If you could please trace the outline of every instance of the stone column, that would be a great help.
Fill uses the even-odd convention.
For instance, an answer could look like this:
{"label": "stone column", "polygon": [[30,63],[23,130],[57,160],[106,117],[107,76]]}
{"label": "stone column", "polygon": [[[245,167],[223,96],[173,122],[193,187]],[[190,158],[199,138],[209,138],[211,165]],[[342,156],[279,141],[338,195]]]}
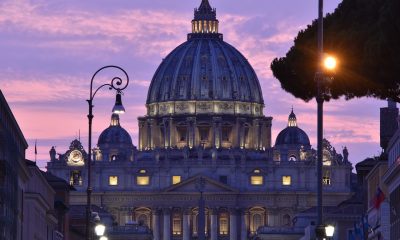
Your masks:
{"label": "stone column", "polygon": [[221,117],[213,117],[213,125],[214,141],[214,146],[212,147],[219,148],[221,147]]}
{"label": "stone column", "polygon": [[187,121],[188,131],[188,146],[189,148],[193,148],[195,145],[195,123],[196,119],[193,117],[188,117],[186,121]]}
{"label": "stone column", "polygon": [[232,240],[237,240],[238,231],[237,224],[237,210],[235,209],[231,209],[230,212],[230,222],[229,229],[230,235],[229,239]]}
{"label": "stone column", "polygon": [[176,145],[175,136],[175,127],[174,122],[172,117],[170,117],[169,120],[169,147],[174,147]]}
{"label": "stone column", "polygon": [[153,121],[152,119],[148,119],[147,122],[147,149],[152,149],[153,143],[153,135],[152,137],[153,131]]}
{"label": "stone column", "polygon": [[152,226],[153,236],[153,240],[160,240],[160,211],[158,209],[154,209],[152,212]]}
{"label": "stone column", "polygon": [[164,210],[163,208],[163,240],[171,240],[171,222],[170,224],[171,216],[171,212],[169,208],[165,208]]}
{"label": "stone column", "polygon": [[237,140],[237,146],[241,148],[244,148],[245,141],[244,140],[244,134],[245,130],[244,127],[245,119],[243,118],[237,118],[237,135],[238,133]]}
{"label": "stone column", "polygon": [[241,214],[241,235],[240,239],[243,240],[247,240],[248,232],[248,228],[249,224],[248,220],[249,212],[248,213],[247,209],[242,209]]}
{"label": "stone column", "polygon": [[169,119],[167,118],[163,118],[163,123],[164,139],[162,139],[164,147],[165,148],[169,148],[170,146],[170,134],[169,123]]}
{"label": "stone column", "polygon": [[190,240],[191,236],[190,235],[190,221],[191,209],[185,209],[183,213],[183,240]]}
{"label": "stone column", "polygon": [[211,208],[211,213],[210,220],[211,218],[210,225],[210,234],[211,240],[218,240],[218,209],[214,209],[216,208],[212,209]]}
{"label": "stone column", "polygon": [[143,150],[145,147],[146,142],[145,142],[144,138],[145,134],[144,135],[145,129],[145,121],[142,119],[137,120],[139,121],[138,126],[139,124],[139,137],[138,135],[139,141],[139,150]]}

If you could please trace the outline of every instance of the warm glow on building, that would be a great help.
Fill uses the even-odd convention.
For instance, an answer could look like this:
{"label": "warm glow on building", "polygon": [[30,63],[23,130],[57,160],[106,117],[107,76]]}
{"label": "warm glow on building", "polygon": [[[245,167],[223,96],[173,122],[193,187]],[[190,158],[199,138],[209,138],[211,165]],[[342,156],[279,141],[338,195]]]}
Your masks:
{"label": "warm glow on building", "polygon": [[282,185],[286,186],[290,186],[291,184],[291,176],[282,176]]}
{"label": "warm glow on building", "polygon": [[173,185],[177,184],[181,182],[181,176],[172,176],[172,184],[175,184]]}
{"label": "warm glow on building", "polygon": [[251,176],[251,185],[263,185],[263,176]]}
{"label": "warm glow on building", "polygon": [[109,176],[109,185],[112,186],[117,186],[118,184],[118,176]]}
{"label": "warm glow on building", "polygon": [[144,185],[149,185],[150,181],[148,180],[150,180],[149,176],[137,176],[137,185],[146,186]]}

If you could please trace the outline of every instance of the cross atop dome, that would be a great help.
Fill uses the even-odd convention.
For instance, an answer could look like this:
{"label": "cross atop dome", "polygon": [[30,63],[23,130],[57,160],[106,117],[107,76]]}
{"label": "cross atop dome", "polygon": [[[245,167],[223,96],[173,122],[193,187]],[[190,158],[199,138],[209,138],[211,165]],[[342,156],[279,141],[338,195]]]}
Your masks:
{"label": "cross atop dome", "polygon": [[295,113],[294,115],[293,106],[291,112],[292,113],[290,113],[288,121],[288,126],[291,127],[297,127],[297,119]]}
{"label": "cross atop dome", "polygon": [[201,4],[200,4],[199,8],[195,8],[194,13],[194,18],[192,21],[192,34],[189,34],[189,38],[193,35],[203,36],[207,35],[208,36],[220,36],[220,34],[218,34],[218,26],[219,22],[216,17],[216,9],[211,7],[211,6],[208,0],[202,0]]}

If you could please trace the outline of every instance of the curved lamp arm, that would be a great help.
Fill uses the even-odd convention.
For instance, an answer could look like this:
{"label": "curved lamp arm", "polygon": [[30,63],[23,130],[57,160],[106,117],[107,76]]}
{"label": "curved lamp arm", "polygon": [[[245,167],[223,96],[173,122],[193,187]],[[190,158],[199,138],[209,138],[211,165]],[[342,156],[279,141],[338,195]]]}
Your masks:
{"label": "curved lamp arm", "polygon": [[[129,83],[129,77],[126,71],[120,67],[118,66],[113,65],[109,65],[103,67],[96,71],[92,77],[90,85],[90,97],[88,101],[92,101],[95,96],[100,89],[106,86],[108,86],[110,90],[114,89],[115,90],[119,93],[127,87]],[[123,72],[124,76],[125,74],[125,79],[123,79],[120,77],[116,77],[112,78],[110,83],[104,84],[100,86],[93,92],[93,82],[96,77],[98,73],[105,69],[110,69],[108,68],[113,68],[118,69]],[[124,82],[126,79],[125,83]]]}

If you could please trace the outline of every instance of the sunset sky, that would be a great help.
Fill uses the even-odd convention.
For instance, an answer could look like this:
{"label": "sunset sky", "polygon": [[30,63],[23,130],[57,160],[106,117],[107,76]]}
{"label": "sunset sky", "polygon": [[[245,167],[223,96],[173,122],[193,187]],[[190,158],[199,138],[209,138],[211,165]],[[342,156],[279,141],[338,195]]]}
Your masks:
{"label": "sunset sky", "polygon": [[[87,149],[87,103],[90,80],[95,71],[105,65],[119,65],[127,71],[132,80],[123,97],[126,114],[121,117],[121,124],[128,130],[137,146],[137,117],[145,114],[145,101],[149,84],[156,69],[166,55],[186,39],[186,34],[190,32],[194,8],[199,6],[201,0],[86,0],[1,0],[0,5],[0,86],[29,144],[26,158],[34,160],[34,145],[37,138],[38,164],[43,168],[48,160],[50,147],[55,145],[58,153],[65,153],[71,141],[79,136]],[[217,16],[220,22],[220,32],[224,34],[224,40],[233,45],[246,56],[258,75],[262,87],[265,104],[265,115],[273,117],[272,136],[274,144],[277,135],[287,124],[287,119],[292,106],[297,116],[299,127],[307,132],[314,148],[316,147],[316,104],[314,100],[306,103],[281,90],[280,83],[272,75],[269,65],[274,58],[284,56],[293,43],[294,37],[317,17],[317,0],[244,0],[210,0],[211,5],[217,9]],[[349,148],[350,160],[354,163],[380,153],[379,140],[379,108],[387,105],[384,101],[364,98],[349,101],[337,100],[325,104],[325,120],[324,133],[339,153],[344,145]],[[114,93],[103,88],[94,99],[94,143],[101,131],[109,125],[112,107],[114,103]],[[325,0],[325,12],[333,12],[340,0]],[[109,82],[106,74],[94,80],[97,85]]]}

